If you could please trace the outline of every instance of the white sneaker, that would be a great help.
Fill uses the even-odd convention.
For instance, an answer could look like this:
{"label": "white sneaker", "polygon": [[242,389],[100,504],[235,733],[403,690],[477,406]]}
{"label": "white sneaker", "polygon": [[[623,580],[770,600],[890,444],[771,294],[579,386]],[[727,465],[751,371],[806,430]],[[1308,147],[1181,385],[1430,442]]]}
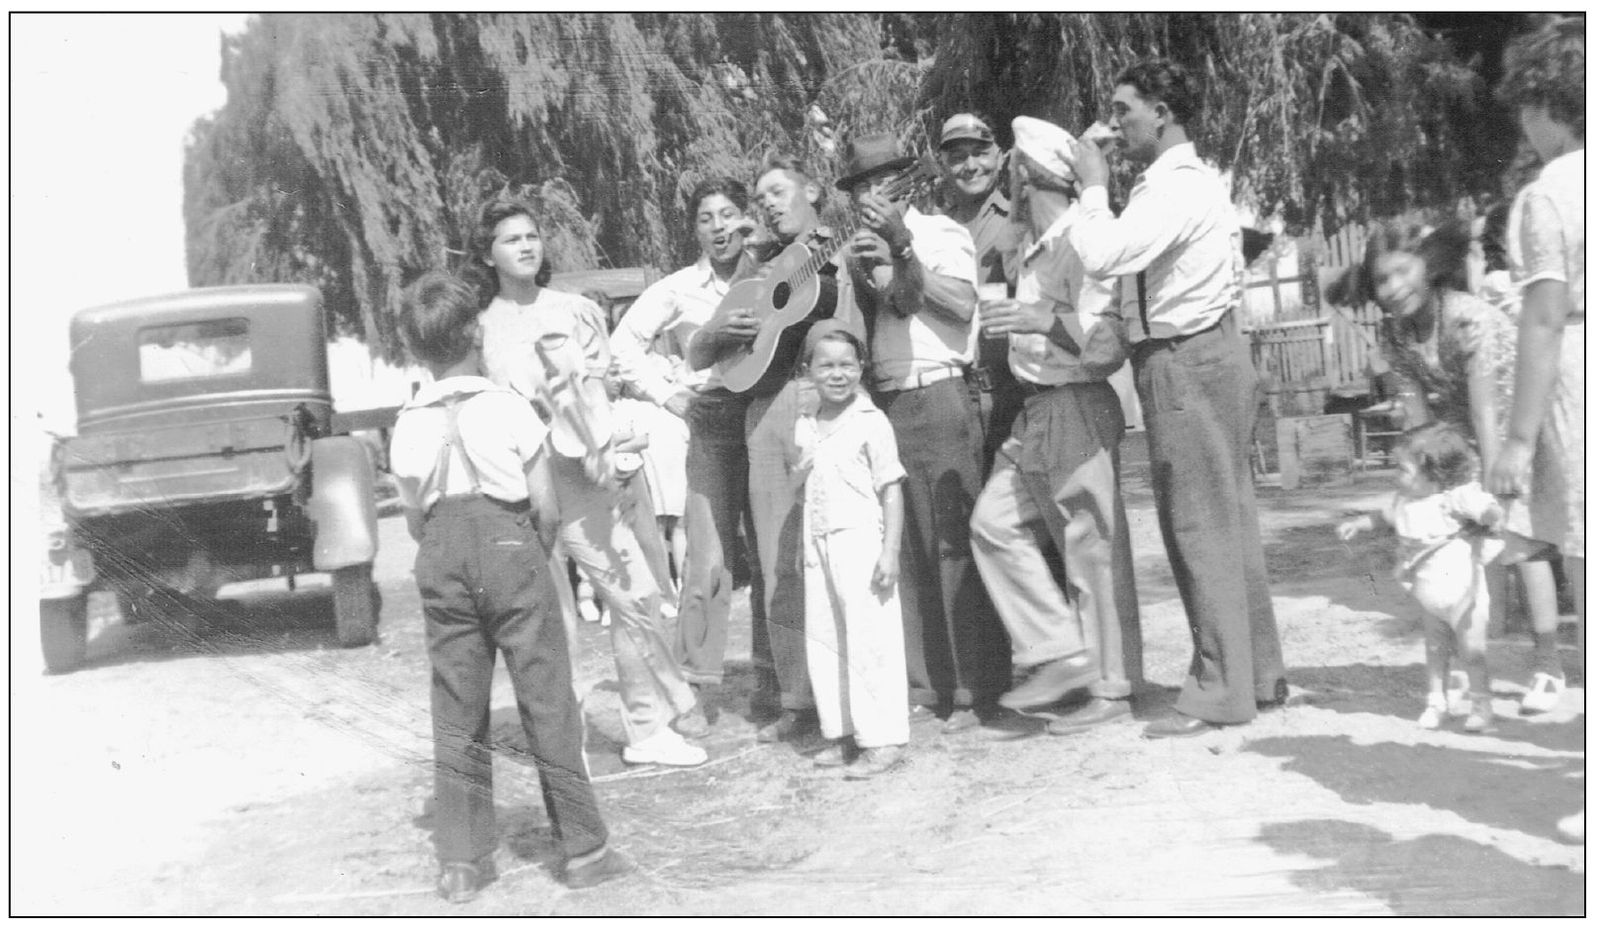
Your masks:
{"label": "white sneaker", "polygon": [[1580,810],[1574,814],[1564,817],[1557,822],[1556,829],[1558,834],[1565,840],[1571,843],[1578,844],[1584,844],[1584,811]]}
{"label": "white sneaker", "polygon": [[1565,678],[1542,672],[1534,673],[1527,692],[1521,701],[1520,711],[1525,714],[1536,714],[1547,713],[1557,707],[1566,688]]}
{"label": "white sneaker", "polygon": [[[1431,697],[1425,709],[1418,718],[1417,722],[1422,728],[1435,729],[1440,728],[1448,712],[1446,705],[1442,704],[1440,697]],[[1436,703],[1433,699],[1439,699]]]}
{"label": "white sneaker", "polygon": [[631,764],[656,764],[679,767],[695,767],[708,761],[707,752],[702,748],[691,744],[671,728],[664,726],[647,739],[624,747],[622,757],[625,762]]}
{"label": "white sneaker", "polygon": [[1495,718],[1491,705],[1491,699],[1484,695],[1472,699],[1472,706],[1465,719],[1462,726],[1464,731],[1470,733],[1484,732],[1492,728],[1494,724]]}

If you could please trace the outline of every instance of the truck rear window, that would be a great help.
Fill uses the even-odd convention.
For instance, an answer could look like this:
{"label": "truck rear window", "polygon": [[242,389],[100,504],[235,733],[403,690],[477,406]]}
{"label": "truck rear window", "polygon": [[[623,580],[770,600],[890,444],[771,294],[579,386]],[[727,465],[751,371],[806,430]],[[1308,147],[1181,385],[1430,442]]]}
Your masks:
{"label": "truck rear window", "polygon": [[154,382],[244,373],[251,369],[252,362],[248,321],[245,317],[144,328],[139,332],[139,360],[141,381]]}

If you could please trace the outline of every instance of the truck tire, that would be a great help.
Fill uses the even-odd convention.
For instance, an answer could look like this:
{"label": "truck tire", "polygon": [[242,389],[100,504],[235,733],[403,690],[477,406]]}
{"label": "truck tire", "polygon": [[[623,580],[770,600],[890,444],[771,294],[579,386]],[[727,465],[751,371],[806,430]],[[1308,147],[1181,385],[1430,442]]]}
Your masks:
{"label": "truck tire", "polygon": [[336,629],[339,642],[343,647],[358,647],[373,643],[376,638],[380,604],[378,589],[372,580],[372,563],[366,563],[337,569],[332,572]]}
{"label": "truck tire", "polygon": [[56,674],[68,673],[82,666],[87,653],[87,593],[60,599],[44,599],[40,601],[40,628],[41,642],[47,673]]}

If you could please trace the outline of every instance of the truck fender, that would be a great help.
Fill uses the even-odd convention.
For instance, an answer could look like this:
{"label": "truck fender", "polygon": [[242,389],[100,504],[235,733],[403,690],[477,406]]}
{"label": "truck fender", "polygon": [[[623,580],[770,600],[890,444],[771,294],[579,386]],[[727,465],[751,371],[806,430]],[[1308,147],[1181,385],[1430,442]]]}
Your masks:
{"label": "truck fender", "polygon": [[377,509],[374,497],[374,467],[367,449],[361,441],[347,435],[314,439],[311,450],[312,491],[307,508],[315,529],[313,564],[317,571],[328,571],[371,562],[376,554],[378,537]]}

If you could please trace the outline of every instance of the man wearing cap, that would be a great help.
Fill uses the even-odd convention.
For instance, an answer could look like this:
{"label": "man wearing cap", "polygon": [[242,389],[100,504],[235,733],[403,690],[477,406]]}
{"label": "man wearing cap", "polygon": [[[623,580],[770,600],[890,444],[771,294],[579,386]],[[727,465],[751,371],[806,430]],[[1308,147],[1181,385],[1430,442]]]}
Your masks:
{"label": "man wearing cap", "polygon": [[[1031,670],[1030,678],[1001,698],[1003,706],[1023,710],[1049,706],[1084,689],[1080,701],[1049,722],[1050,733],[1070,734],[1131,716],[1132,685],[1141,680],[1141,644],[1128,528],[1118,483],[1120,440],[1126,426],[1119,398],[1106,379],[1127,359],[1127,345],[1118,297],[1119,279],[1087,276],[1065,233],[1082,215],[1070,199],[1069,166],[1060,155],[1072,137],[1057,126],[1025,116],[1014,120],[1013,199],[1031,223],[1023,238],[1016,297],[983,300],[979,311],[983,330],[1006,335],[1010,363],[1027,398],[975,508],[970,527],[977,566],[1011,637],[1015,666]],[[1056,550],[1061,557],[1069,596],[1060,588],[1047,558]]]}
{"label": "man wearing cap", "polygon": [[[946,215],[964,225],[974,241],[977,266],[977,285],[1000,285],[1013,292],[1015,277],[1015,247],[1007,185],[1003,175],[1004,156],[989,125],[973,113],[958,113],[943,124],[938,149],[945,182]],[[1008,437],[1012,423],[1023,405],[1023,396],[1008,363],[1008,339],[979,334],[972,375],[980,396],[983,421],[985,425],[983,475],[989,474],[997,450]]]}
{"label": "man wearing cap", "polygon": [[957,731],[980,723],[976,710],[988,707],[1010,686],[1008,639],[977,575],[968,543],[970,512],[982,482],[982,429],[978,402],[962,378],[974,355],[976,266],[973,243],[966,229],[947,217],[926,214],[886,196],[887,182],[915,161],[902,152],[894,133],[878,133],[852,140],[838,188],[850,192],[864,227],[850,242],[848,263],[854,294],[870,335],[871,368],[868,383],[872,396],[890,419],[908,479],[902,552],[905,641],[912,702],[934,709],[952,708],[944,729]]}
{"label": "man wearing cap", "polygon": [[[747,527],[758,555],[761,578],[754,580],[753,663],[759,674],[759,693],[776,692],[779,716],[757,730],[760,742],[784,741],[800,735],[815,719],[805,660],[803,582],[800,571],[801,512],[789,483],[786,464],[801,393],[812,389],[791,378],[796,359],[783,359],[747,391],[737,393],[723,387],[703,397],[719,415],[718,446],[704,451],[706,463],[722,462],[722,468],[709,469],[713,494],[744,502],[751,519]],[[833,235],[818,217],[826,190],[809,176],[800,158],[777,154],[764,163],[754,185],[754,201],[776,240],[755,257],[767,262],[787,244],[802,243],[815,250],[829,249]],[[721,308],[689,339],[686,361],[692,369],[708,368],[737,348],[751,343],[760,329],[759,308]],[[837,315],[856,317],[845,276],[832,277],[835,266],[829,263],[821,273],[822,286],[837,288]],[[755,714],[764,715],[767,698],[755,697]],[[718,537],[734,536],[733,522],[726,522]],[[699,435],[693,410],[693,445]],[[739,438],[731,431],[738,423],[742,429]],[[713,544],[732,545],[723,538]],[[698,556],[688,552],[688,564]]]}
{"label": "man wearing cap", "polygon": [[1145,737],[1184,737],[1251,720],[1257,710],[1286,702],[1284,667],[1267,580],[1249,459],[1252,426],[1257,410],[1257,379],[1234,315],[1240,300],[1241,255],[1236,218],[1218,173],[1201,162],[1187,132],[1201,97],[1196,78],[1168,59],[1149,59],[1126,69],[1117,79],[1112,104],[1122,151],[1145,169],[1118,218],[1108,208],[1107,165],[1096,145],[1070,143],[1067,154],[1081,187],[1079,203],[1087,213],[1067,233],[1090,276],[1142,273],[1133,332],[1133,359],[1149,444],[1152,481],[1160,526],[1192,634],[1194,655],[1172,714],[1147,726]]}

